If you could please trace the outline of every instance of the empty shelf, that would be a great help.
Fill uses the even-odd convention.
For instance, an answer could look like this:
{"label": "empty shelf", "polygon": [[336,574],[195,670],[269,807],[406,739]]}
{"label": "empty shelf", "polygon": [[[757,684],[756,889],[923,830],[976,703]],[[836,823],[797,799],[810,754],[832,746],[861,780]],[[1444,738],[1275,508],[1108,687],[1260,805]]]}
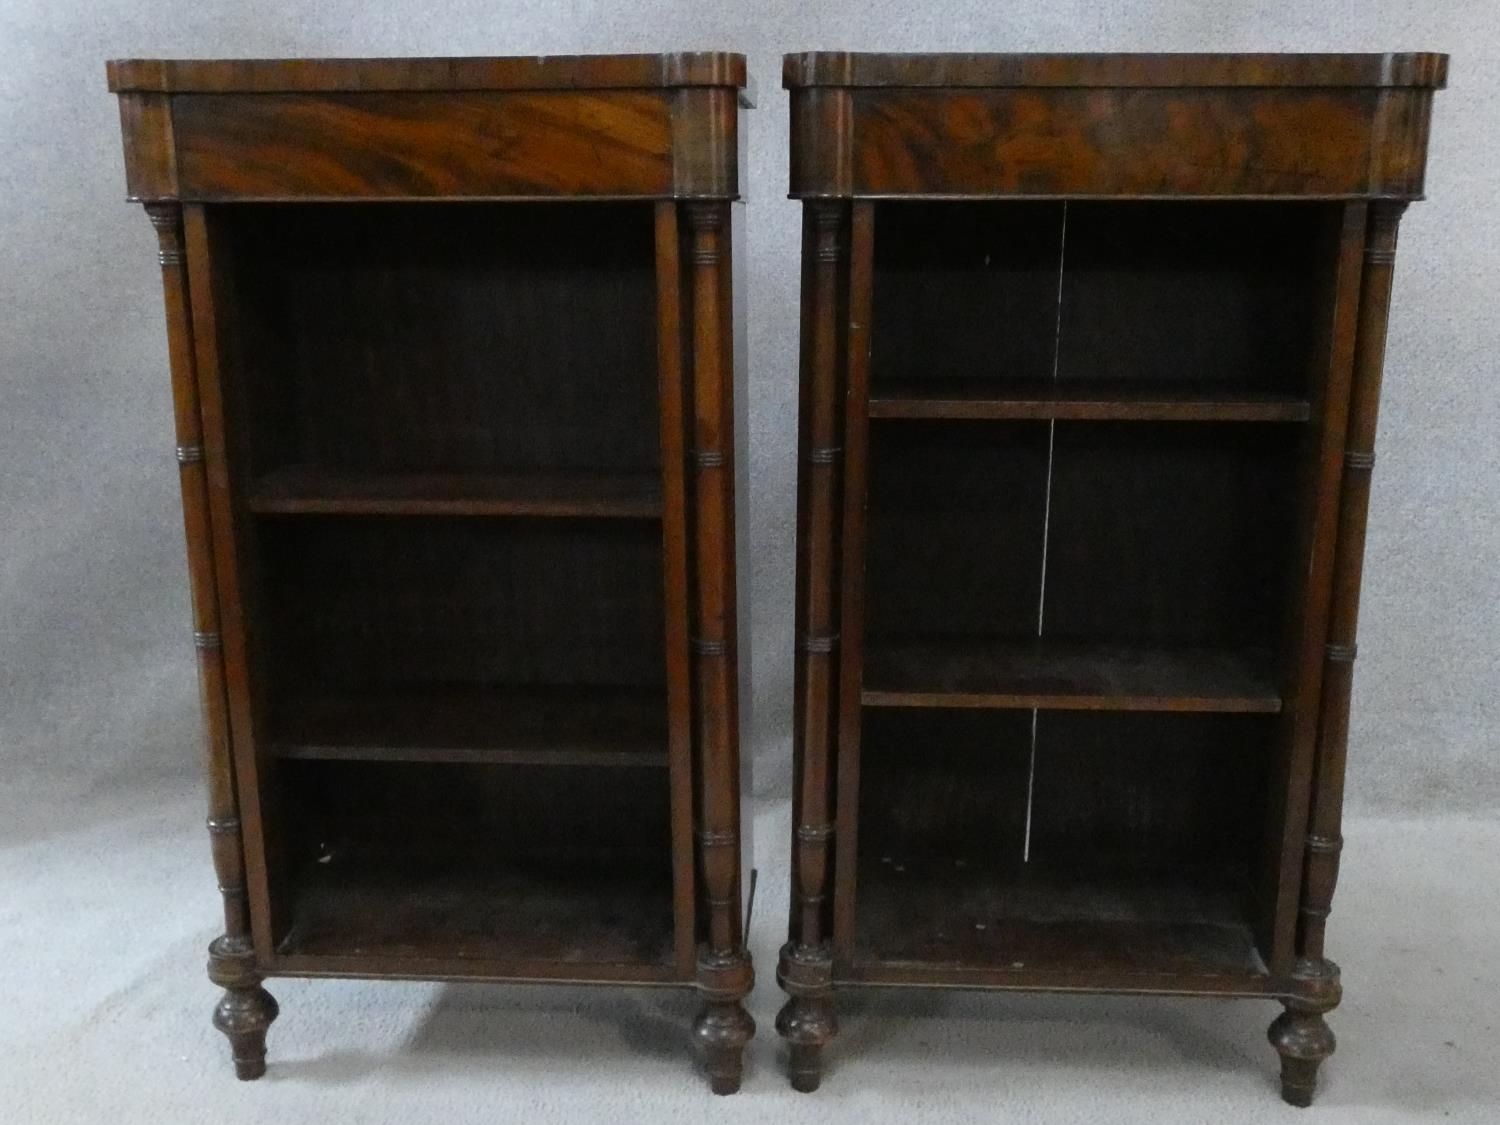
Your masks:
{"label": "empty shelf", "polygon": [[559,967],[597,965],[667,966],[672,954],[673,916],[669,859],[666,852],[563,859],[554,857],[413,856],[372,849],[342,849],[336,845],[297,873],[290,886],[290,926],[277,952],[288,959],[338,959],[344,963],[375,957],[431,962],[501,961],[519,967],[547,961]]}
{"label": "empty shelf", "polygon": [[285,758],[587,766],[663,767],[667,764],[666,707],[664,692],[628,689],[570,687],[532,690],[464,688],[290,698],[280,705],[273,722],[275,753]]}
{"label": "empty shelf", "polygon": [[1210,649],[1137,648],[1052,641],[979,641],[968,639],[933,639],[899,642],[872,639],[867,643],[862,700],[865,706],[1215,712],[1278,712],[1282,704],[1265,653]]}
{"label": "empty shelf", "polygon": [[1308,401],[1291,396],[1198,386],[1043,383],[944,379],[873,386],[868,412],[873,419],[1029,419],[1154,421],[1305,422],[1311,414]]}
{"label": "empty shelf", "polygon": [[542,471],[498,474],[456,473],[369,473],[312,466],[291,466],[273,471],[256,481],[250,493],[250,509],[261,514],[322,514],[532,516],[651,519],[662,515],[662,496],[658,474]]}
{"label": "empty shelf", "polygon": [[1243,902],[1244,873],[1232,870],[1160,874],[1092,874],[1043,870],[1031,864],[1004,871],[986,867],[991,857],[976,855],[970,859],[869,856],[861,862],[858,886],[854,977],[871,981],[984,984],[1000,987],[1048,987],[1066,979],[1117,990],[1258,992],[1268,987],[1267,971],[1255,945]]}

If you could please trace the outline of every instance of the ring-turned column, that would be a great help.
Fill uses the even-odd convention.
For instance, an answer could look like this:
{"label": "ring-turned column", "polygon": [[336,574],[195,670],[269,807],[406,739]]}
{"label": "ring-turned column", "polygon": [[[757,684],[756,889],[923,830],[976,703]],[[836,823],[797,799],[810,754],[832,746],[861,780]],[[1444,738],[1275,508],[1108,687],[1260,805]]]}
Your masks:
{"label": "ring-turned column", "polygon": [[233,769],[208,502],[208,488],[187,277],[181,207],[175,203],[149,203],[144,207],[157,233],[163,282],[175,424],[193,617],[193,638],[198,657],[200,691],[205,727],[205,749],[209,810],[207,821],[216,876],[223,900],[224,933],[209,945],[208,976],[225,991],[213,1013],[213,1024],[229,1038],[237,1077],[248,1081],[265,1074],[266,1031],[279,1013],[276,1001],[263,987],[252,944],[239,806]]}
{"label": "ring-turned column", "polygon": [[834,748],[836,744],[839,624],[836,601],[839,514],[841,510],[842,354],[839,310],[847,205],[819,201],[804,206],[803,351],[800,402],[798,529],[794,703],[794,836],[792,853],[790,938],[780,952],[777,980],[790,997],[777,1017],[777,1030],[789,1043],[791,1085],[801,1091],[816,1091],[821,1079],[823,1048],[838,1031],[832,988],[830,894],[835,826],[832,804]]}
{"label": "ring-turned column", "polygon": [[1298,925],[1297,960],[1292,979],[1296,994],[1284,1001],[1286,1010],[1272,1025],[1268,1035],[1282,1057],[1282,1097],[1292,1105],[1310,1106],[1320,1063],[1334,1052],[1336,1039],[1324,1018],[1341,1000],[1340,968],[1325,956],[1325,929],[1336,884],[1342,847],[1341,824],[1358,611],[1377,420],[1398,229],[1405,202],[1375,202],[1370,207],[1364,253],[1359,313],[1334,562],[1333,594],[1321,694],[1317,745]]}
{"label": "ring-turned column", "polygon": [[733,340],[728,202],[686,204],[691,302],[692,399],[690,456],[694,553],[691,651],[694,670],[694,717],[699,766],[697,834],[701,892],[706,908],[707,939],[698,947],[697,984],[705,1004],[694,1026],[715,1094],[735,1093],[741,1082],[743,1049],[754,1033],[754,1022],[740,1003],[754,982],[751,962],[745,946],[740,900],[740,816],[734,781],[739,775],[738,688],[735,607],[733,400],[732,396]]}

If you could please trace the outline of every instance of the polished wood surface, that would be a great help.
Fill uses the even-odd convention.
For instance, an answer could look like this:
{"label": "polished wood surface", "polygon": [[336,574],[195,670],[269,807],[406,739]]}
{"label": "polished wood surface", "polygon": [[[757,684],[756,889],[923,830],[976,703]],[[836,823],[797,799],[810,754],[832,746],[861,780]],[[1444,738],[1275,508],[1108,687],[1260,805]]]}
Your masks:
{"label": "polished wood surface", "polygon": [[397,199],[736,198],[739,192],[738,109],[749,105],[743,56],[716,53],[670,55],[423,59],[117,60],[108,64],[109,87],[119,95],[129,194],[134,199],[268,200]]}
{"label": "polished wood surface", "polygon": [[794,1088],[817,1089],[842,987],[880,985],[1277,998],[1287,1010],[1271,1027],[1286,1101],[1305,1106],[1334,1041],[1323,1016],[1340,1000],[1339,974],[1323,947],[1336,873],[1356,610],[1396,217],[1421,192],[1432,91],[1446,83],[1445,55],[875,55],[822,51],[785,59],[792,114],[791,195],[804,201],[793,896],[778,978],[789,997],[780,1018]]}
{"label": "polished wood surface", "polygon": [[204,199],[358,198],[387,195],[403,198],[524,195],[669,195],[672,183],[670,107],[662,96],[623,90],[573,95],[381,92],[247,96],[226,102],[222,95],[175,95],[172,113],[178,179],[185,196]]}
{"label": "polished wood surface", "polygon": [[224,933],[210,948],[210,977],[225,990],[214,1016],[242,1078],[260,1077],[276,1003],[261,985],[269,975],[691,986],[702,999],[693,1031],[717,1093],[737,1090],[752,1022],[741,1004],[754,980],[745,940],[740,733],[741,649],[734,509],[745,457],[732,432],[743,377],[733,253],[743,58],[723,53],[555,59],[128,61],[109,66],[121,107],[129,195],[144,202],[160,236],[197,645],[201,657],[215,866],[225,901]]}
{"label": "polished wood surface", "polygon": [[880,53],[817,51],[784,56],[783,83],[789,89],[820,86],[965,88],[970,87],[1255,87],[1330,88],[1347,87],[1441,87],[1446,83],[1448,56],[1435,53],[1227,53],[1219,54],[1185,53],[1090,54]]}
{"label": "polished wood surface", "polygon": [[742,89],[748,85],[744,56],[722,52],[681,52],[669,54],[484,57],[170,60],[164,59],[119,59],[107,63],[108,88],[114,92],[238,94],[322,92],[517,90],[573,90],[718,86]]}
{"label": "polished wood surface", "polygon": [[1010,197],[1416,198],[1421,196],[1432,91],[1446,85],[1447,59],[1442,55],[879,55],[816,53],[787,56],[783,82],[793,93],[792,195],[799,197],[851,196],[961,198]]}

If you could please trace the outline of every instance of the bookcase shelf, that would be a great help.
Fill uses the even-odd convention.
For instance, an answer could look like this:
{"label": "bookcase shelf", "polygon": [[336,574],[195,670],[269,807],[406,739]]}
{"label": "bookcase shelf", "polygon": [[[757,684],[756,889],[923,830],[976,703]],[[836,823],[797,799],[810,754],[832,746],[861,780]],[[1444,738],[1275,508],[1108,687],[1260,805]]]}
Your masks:
{"label": "bookcase shelf", "polygon": [[1027,641],[945,640],[871,641],[866,650],[862,702],[872,707],[912,707],[1274,713],[1281,709],[1281,700],[1270,673],[1271,653],[1202,648],[1158,649],[1085,644],[1045,639]]}
{"label": "bookcase shelf", "polygon": [[1306,422],[1310,415],[1310,403],[1295,396],[1167,385],[1029,383],[1017,385],[952,379],[883,384],[872,391],[868,415],[873,419],[959,419],[1178,422]]}
{"label": "bookcase shelf", "polygon": [[334,847],[301,871],[290,907],[292,921],[277,950],[284,963],[305,970],[346,971],[385,962],[384,975],[472,974],[504,976],[555,975],[564,979],[671,979],[672,944],[671,882],[663,877],[661,855],[524,857],[497,862],[454,856],[430,857]]}
{"label": "bookcase shelf", "polygon": [[574,686],[539,689],[459,688],[355,693],[287,700],[273,722],[271,741],[277,756],[293,759],[395,761],[603,767],[667,767],[665,697],[660,690]]}
{"label": "bookcase shelf", "polygon": [[1114,991],[1264,993],[1270,975],[1256,947],[1244,905],[1244,871],[1170,872],[1158,875],[1055,871],[1023,866],[998,870],[987,855],[914,858],[897,855],[870,856],[860,865],[859,936],[853,958],[853,975],[866,980],[895,982],[900,970],[920,966],[928,983],[985,983],[1023,987],[1067,986],[1072,972]]}
{"label": "bookcase shelf", "polygon": [[524,473],[378,473],[332,469],[320,466],[288,466],[266,474],[253,484],[248,505],[257,514],[412,515],[566,517],[628,519],[659,519],[663,511],[661,486],[658,473],[606,473],[539,471]]}

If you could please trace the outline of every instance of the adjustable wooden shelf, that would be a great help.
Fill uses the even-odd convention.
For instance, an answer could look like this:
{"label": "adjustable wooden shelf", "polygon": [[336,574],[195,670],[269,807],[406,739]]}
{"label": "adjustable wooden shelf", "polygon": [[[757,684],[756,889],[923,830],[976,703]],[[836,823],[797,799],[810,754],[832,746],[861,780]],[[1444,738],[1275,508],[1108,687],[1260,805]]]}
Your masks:
{"label": "adjustable wooden shelf", "polygon": [[741,816],[738,681],[749,660],[736,629],[735,476],[744,448],[741,254],[733,251],[744,59],[735,55],[295,61],[126,61],[109,64],[109,87],[120,96],[129,196],[144,203],[160,241],[197,642],[207,725],[212,837],[226,930],[211,946],[209,976],[226,990],[215,1014],[243,1079],[263,1073],[266,1031],[278,1010],[261,981],[279,975],[697,986],[705,1002],[694,1027],[716,1092],[734,1091],[753,1024],[741,1005],[753,979],[744,941],[748,824]]}
{"label": "adjustable wooden shelf", "polygon": [[794,828],[790,934],[777,975],[790,997],[778,1020],[797,1089],[818,1087],[838,987],[888,985],[1262,997],[1286,1006],[1271,1028],[1286,1101],[1306,1105],[1334,1039],[1323,1017],[1340,1000],[1339,970],[1324,954],[1324,927],[1336,876],[1355,620],[1397,218],[1422,189],[1430,101],[1447,70],[1444,55],[1198,56],[877,55],[818,53],[786,57],[792,116],[791,195],[804,203]]}

